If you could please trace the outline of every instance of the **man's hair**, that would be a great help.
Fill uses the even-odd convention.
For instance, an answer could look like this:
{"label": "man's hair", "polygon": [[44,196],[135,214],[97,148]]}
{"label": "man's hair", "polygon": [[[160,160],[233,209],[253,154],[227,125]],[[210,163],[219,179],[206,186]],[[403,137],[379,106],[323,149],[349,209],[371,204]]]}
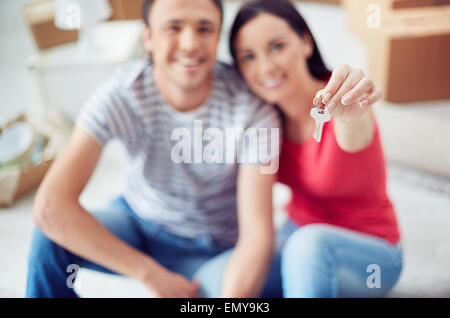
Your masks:
{"label": "man's hair", "polygon": [[[149,25],[149,19],[148,21],[150,11],[153,5],[156,0],[145,0],[143,3],[141,12],[143,20],[148,27]],[[221,0],[211,0],[214,4],[219,10],[221,14],[222,22],[223,20],[223,5]]]}

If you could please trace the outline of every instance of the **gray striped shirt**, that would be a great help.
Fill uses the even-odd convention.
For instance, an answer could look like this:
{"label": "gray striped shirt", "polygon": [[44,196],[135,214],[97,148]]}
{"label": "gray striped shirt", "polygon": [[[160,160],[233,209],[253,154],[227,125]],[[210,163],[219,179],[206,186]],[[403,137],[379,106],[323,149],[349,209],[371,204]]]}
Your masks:
{"label": "gray striped shirt", "polygon": [[[236,147],[235,162],[195,162],[199,151],[205,151],[205,146],[212,142],[201,138],[209,128],[224,132],[230,128],[247,130],[248,128],[273,130],[280,127],[279,115],[274,108],[252,95],[238,74],[231,66],[218,62],[214,66],[212,91],[205,103],[193,111],[180,112],[169,106],[160,93],[154,81],[151,62],[147,60],[137,60],[120,67],[111,78],[92,95],[78,116],[76,123],[87,131],[103,145],[111,139],[118,138],[126,147],[128,160],[124,185],[124,197],[131,207],[142,219],[157,223],[173,233],[185,237],[196,238],[203,237],[214,240],[219,244],[228,245],[234,244],[238,236],[237,217],[236,192],[237,175],[239,164],[247,162],[240,148]],[[192,162],[177,162],[173,160],[174,148],[179,140],[174,139],[174,131],[181,128],[186,132],[192,133]],[[246,142],[246,155],[263,150],[268,154],[268,161],[278,155],[277,151],[271,154],[271,134],[267,141],[257,142],[238,136],[237,143]],[[230,155],[229,143],[221,143],[224,152]],[[202,131],[194,129],[201,123]]]}

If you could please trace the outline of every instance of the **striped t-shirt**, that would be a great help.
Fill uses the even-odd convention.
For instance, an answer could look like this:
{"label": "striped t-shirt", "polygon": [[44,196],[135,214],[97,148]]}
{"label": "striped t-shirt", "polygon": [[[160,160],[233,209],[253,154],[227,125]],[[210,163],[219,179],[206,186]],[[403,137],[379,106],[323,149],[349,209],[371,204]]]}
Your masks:
{"label": "striped t-shirt", "polygon": [[[173,233],[184,237],[212,239],[219,244],[230,245],[235,243],[238,235],[236,193],[237,172],[240,163],[261,162],[250,158],[262,153],[265,161],[279,157],[273,142],[278,142],[280,122],[277,110],[252,95],[234,68],[218,61],[214,67],[211,93],[205,102],[193,111],[179,112],[167,103],[155,84],[151,60],[137,60],[120,67],[109,80],[92,95],[78,116],[75,123],[85,129],[102,145],[114,138],[121,140],[127,151],[127,166],[123,192],[124,198],[139,217],[158,224]],[[268,138],[251,139],[246,132],[252,130],[258,132],[258,138],[268,131]],[[235,144],[226,137],[228,132],[234,132]]]}

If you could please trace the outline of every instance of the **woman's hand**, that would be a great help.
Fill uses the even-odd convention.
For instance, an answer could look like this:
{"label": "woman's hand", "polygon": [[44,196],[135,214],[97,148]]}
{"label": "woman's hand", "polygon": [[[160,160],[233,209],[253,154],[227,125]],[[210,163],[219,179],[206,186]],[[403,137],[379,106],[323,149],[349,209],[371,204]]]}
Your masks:
{"label": "woman's hand", "polygon": [[320,107],[326,107],[333,117],[346,122],[350,122],[360,117],[366,112],[369,106],[381,99],[382,95],[370,78],[368,78],[362,70],[352,68],[347,65],[341,65],[333,71],[330,79],[325,88],[319,91],[313,101],[315,106],[317,102]]}

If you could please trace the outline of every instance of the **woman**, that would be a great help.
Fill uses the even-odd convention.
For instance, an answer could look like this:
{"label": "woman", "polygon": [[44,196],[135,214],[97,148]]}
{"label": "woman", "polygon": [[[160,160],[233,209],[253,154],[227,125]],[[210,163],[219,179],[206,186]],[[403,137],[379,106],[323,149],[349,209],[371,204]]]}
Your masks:
{"label": "woman", "polygon": [[[278,175],[278,180],[292,188],[293,196],[288,208],[289,220],[278,235],[286,240],[281,248],[281,268],[283,292],[284,297],[331,297],[354,296],[362,297],[383,296],[394,286],[400,275],[402,264],[399,232],[394,210],[386,191],[385,165],[378,129],[370,106],[381,98],[381,94],[363,72],[346,66],[339,67],[331,74],[326,68],[308,26],[294,7],[288,1],[256,0],[246,4],[240,9],[231,31],[230,48],[238,69],[253,92],[265,100],[278,106],[284,118],[284,137]],[[313,138],[314,121],[310,115],[312,104],[325,108],[331,113],[332,120],[324,125],[321,142],[316,142]]]}

